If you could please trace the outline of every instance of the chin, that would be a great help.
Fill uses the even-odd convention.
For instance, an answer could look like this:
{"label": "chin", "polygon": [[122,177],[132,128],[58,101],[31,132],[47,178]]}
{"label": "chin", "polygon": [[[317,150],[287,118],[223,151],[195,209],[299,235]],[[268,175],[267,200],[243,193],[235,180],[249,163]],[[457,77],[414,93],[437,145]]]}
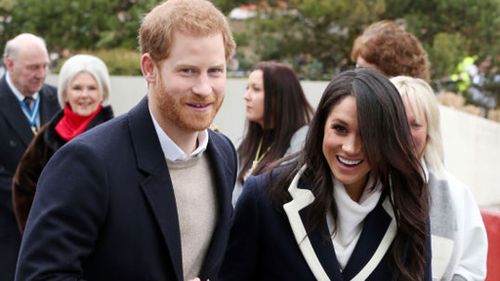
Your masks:
{"label": "chin", "polygon": [[200,123],[190,124],[191,129],[195,130],[196,131],[201,131],[206,129],[210,127],[211,122],[202,122],[204,123]]}
{"label": "chin", "polygon": [[209,120],[188,120],[187,122],[183,122],[181,123],[185,129],[187,129],[193,131],[201,131],[206,129],[209,128],[212,122]]}
{"label": "chin", "polygon": [[86,111],[79,111],[74,113],[78,114],[77,115],[85,117],[86,116],[90,115],[92,112]]}

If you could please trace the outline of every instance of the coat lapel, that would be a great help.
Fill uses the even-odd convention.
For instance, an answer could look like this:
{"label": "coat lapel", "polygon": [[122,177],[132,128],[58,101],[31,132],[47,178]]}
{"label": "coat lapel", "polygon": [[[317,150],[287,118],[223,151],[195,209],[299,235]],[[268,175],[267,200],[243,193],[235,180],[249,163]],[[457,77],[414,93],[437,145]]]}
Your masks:
{"label": "coat lapel", "polygon": [[49,95],[50,89],[48,86],[44,86],[40,91],[39,93],[40,99],[40,122],[41,126],[50,120],[60,109],[59,103],[58,103],[56,94]]}
{"label": "coat lapel", "polygon": [[389,200],[386,195],[382,202],[377,205],[374,210],[369,213],[365,219],[362,232],[353,252],[342,274],[346,280],[359,281],[366,280],[380,263],[392,244],[397,232],[397,227]]}
{"label": "coat lapel", "polygon": [[141,182],[141,186],[158,224],[169,254],[171,262],[176,274],[177,280],[183,280],[180,233],[177,210],[174,192],[165,159],[148,110],[148,102],[147,98],[143,98],[141,102],[130,111],[128,120],[133,146],[137,156],[137,164],[139,169],[144,172],[144,177]]}
{"label": "coat lapel", "polygon": [[9,87],[6,81],[5,74],[0,83],[0,103],[1,111],[3,112],[6,119],[10,124],[13,129],[20,137],[25,146],[28,146],[34,136],[34,135],[30,128],[29,123],[21,108],[17,99],[14,94]]}
{"label": "coat lapel", "polygon": [[[338,271],[338,265],[331,241],[327,241],[321,236],[321,232],[317,231],[308,236],[308,234],[303,219],[303,210],[313,202],[315,197],[309,189],[304,189],[298,188],[298,184],[300,177],[307,167],[303,166],[294,178],[291,183],[288,191],[292,197],[291,201],[283,205],[284,210],[288,219],[298,246],[308,266],[316,279],[321,281],[338,280],[343,280]],[[325,243],[330,244],[325,246]]]}
{"label": "coat lapel", "polygon": [[234,186],[236,163],[232,163],[226,156],[227,150],[227,145],[221,144],[211,131],[209,134],[209,140],[206,153],[208,153],[216,185],[217,196],[219,209],[217,225],[212,236],[211,243],[206,255],[201,271],[200,278],[204,279],[216,275],[216,270],[222,261],[223,253],[228,240],[232,210],[231,197],[232,199],[232,190]]}
{"label": "coat lapel", "polygon": [[[329,277],[327,280],[339,281],[344,280],[342,276],[332,241],[329,239],[325,240],[325,235],[328,235],[328,227],[325,219],[325,222],[321,228],[309,234],[309,238],[316,254],[319,260],[322,265],[324,270]],[[304,222],[305,216],[305,212],[301,212],[301,216]]]}

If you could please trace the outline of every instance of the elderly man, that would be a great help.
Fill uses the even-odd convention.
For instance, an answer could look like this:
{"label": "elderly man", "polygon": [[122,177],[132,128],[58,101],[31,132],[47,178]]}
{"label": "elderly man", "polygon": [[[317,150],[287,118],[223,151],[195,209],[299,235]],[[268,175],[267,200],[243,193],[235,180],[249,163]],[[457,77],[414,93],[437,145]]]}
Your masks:
{"label": "elderly man", "polygon": [[55,87],[44,85],[49,59],[47,50],[44,40],[34,35],[25,33],[19,35],[7,42],[4,54],[4,62],[7,70],[0,81],[0,280],[13,280],[16,262],[20,241],[20,234],[18,230],[12,207],[12,178],[20,158],[33,138],[36,131],[56,113],[59,108]]}

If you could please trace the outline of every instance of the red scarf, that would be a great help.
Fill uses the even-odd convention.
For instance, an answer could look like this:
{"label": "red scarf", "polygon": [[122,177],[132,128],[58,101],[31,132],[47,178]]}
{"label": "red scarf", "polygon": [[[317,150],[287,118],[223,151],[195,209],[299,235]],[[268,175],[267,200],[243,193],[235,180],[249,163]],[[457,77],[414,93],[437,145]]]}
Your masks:
{"label": "red scarf", "polygon": [[85,130],[94,117],[101,111],[103,105],[99,104],[99,105],[95,112],[90,115],[86,116],[82,116],[78,115],[71,110],[71,109],[68,103],[64,108],[64,112],[63,116],[60,120],[55,127],[55,130],[62,139],[68,141],[85,131]]}

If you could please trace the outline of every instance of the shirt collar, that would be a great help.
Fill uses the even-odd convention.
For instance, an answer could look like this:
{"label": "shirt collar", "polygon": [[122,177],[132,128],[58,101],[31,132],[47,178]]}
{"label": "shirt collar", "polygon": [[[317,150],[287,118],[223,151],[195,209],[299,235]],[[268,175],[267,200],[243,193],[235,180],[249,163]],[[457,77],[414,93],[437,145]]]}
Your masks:
{"label": "shirt collar", "polygon": [[[10,78],[10,76],[8,72],[6,72],[6,81],[9,87],[19,101],[23,101],[25,97],[14,85]],[[32,97],[34,100],[38,99],[39,93],[37,92],[33,94]]]}
{"label": "shirt collar", "polygon": [[162,150],[166,159],[171,161],[175,161],[179,160],[181,161],[191,159],[196,157],[200,157],[207,147],[208,143],[208,130],[204,130],[199,132],[198,137],[198,145],[196,149],[189,155],[184,152],[162,129],[153,115],[149,109],[149,111],[153,121],[154,127],[159,139]]}

